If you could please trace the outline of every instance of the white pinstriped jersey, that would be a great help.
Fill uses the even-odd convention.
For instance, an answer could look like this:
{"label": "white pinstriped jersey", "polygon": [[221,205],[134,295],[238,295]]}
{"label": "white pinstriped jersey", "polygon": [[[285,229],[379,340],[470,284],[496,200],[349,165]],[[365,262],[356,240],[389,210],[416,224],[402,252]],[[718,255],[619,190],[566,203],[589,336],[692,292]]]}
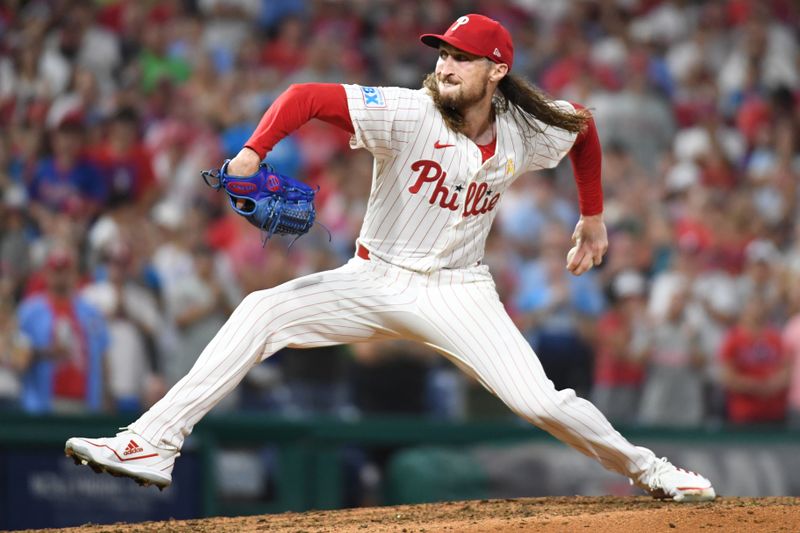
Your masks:
{"label": "white pinstriped jersey", "polygon": [[[545,134],[522,130],[510,111],[498,114],[496,121],[496,146],[494,155],[483,163],[479,147],[467,137],[448,129],[427,91],[393,87],[367,87],[344,84],[355,134],[350,143],[352,148],[367,148],[374,156],[373,181],[366,214],[358,241],[377,259],[418,272],[467,267],[477,263],[483,258],[485,242],[504,192],[519,175],[527,171],[555,167],[573,145],[577,134],[541,124]],[[573,109],[569,102],[559,101],[558,105]],[[523,141],[525,137],[531,141],[527,148]]]}

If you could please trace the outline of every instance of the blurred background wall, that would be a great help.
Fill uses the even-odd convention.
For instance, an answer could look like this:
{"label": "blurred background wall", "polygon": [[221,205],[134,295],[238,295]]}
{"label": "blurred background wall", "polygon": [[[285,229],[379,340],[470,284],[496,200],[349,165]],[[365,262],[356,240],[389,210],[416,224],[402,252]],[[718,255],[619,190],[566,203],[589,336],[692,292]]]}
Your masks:
{"label": "blurred background wall", "polygon": [[[163,494],[80,472],[58,454],[65,438],[85,430],[99,436],[135,418],[182,376],[243,295],[307,273],[338,266],[352,257],[373,169],[369,153],[349,151],[347,134],[314,121],[279,144],[267,159],[281,172],[320,186],[318,217],[332,232],[316,229],[293,245],[276,238],[263,247],[259,235],[200,180],[198,172],[236,154],[269,104],[291,83],[322,81],[417,87],[435,65],[435,53],[418,43],[419,33],[442,31],[459,15],[478,11],[501,21],[515,37],[515,68],[555,97],[580,102],[593,110],[604,151],[604,190],[610,249],[602,267],[575,279],[562,268],[578,212],[570,165],[521,177],[501,206],[485,255],[507,309],[536,350],[553,382],[591,399],[619,426],[712,477],[725,494],[800,494],[785,472],[796,472],[800,418],[800,215],[797,208],[800,165],[800,7],[790,0],[575,0],[412,1],[316,0],[4,1],[0,3],[0,442],[0,528],[34,525],[29,508],[39,508],[36,525],[66,525],[90,521],[98,506],[86,503],[84,515],[67,513],[76,489],[91,503],[118,489],[121,501],[141,501],[132,514],[103,515],[94,521],[209,514],[389,503],[411,498],[403,479],[425,479],[432,499],[510,494],[628,493],[627,484],[521,423],[477,385],[427,349],[404,343],[283,351],[253,370],[236,392],[218,407],[176,470],[177,485]],[[563,462],[583,484],[569,485],[537,473]],[[305,470],[293,489],[269,474],[311,460]],[[494,439],[533,442],[533,446],[486,453]],[[324,437],[327,432],[353,434],[351,441]],[[302,434],[313,449],[294,453]],[[220,430],[213,416],[240,424]],[[376,417],[400,422],[374,426]],[[404,439],[397,426],[418,436]]]}

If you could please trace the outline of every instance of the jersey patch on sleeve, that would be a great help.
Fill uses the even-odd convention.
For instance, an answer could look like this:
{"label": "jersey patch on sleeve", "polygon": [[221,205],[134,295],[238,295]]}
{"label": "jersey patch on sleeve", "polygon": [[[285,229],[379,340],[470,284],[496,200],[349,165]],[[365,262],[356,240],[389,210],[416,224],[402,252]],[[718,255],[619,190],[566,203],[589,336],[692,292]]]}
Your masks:
{"label": "jersey patch on sleeve", "polygon": [[381,88],[377,87],[361,87],[362,94],[364,101],[365,108],[371,108],[375,109],[386,108],[386,102]]}

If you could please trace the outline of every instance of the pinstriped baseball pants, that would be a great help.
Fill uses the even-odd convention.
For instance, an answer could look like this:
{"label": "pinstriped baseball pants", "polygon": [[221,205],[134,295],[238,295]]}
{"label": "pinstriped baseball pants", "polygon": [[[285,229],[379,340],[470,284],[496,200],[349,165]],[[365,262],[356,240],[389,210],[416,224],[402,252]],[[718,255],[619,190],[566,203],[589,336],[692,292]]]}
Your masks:
{"label": "pinstriped baseball pants", "polygon": [[632,445],[615,430],[600,411],[569,389],[558,391],[545,374],[537,356],[506,313],[486,266],[423,274],[401,269],[375,259],[367,260],[356,257],[338,269],[307,275],[274,288],[248,294],[200,356],[190,372],[129,428],[160,447],[180,449],[186,436],[208,411],[236,387],[250,369],[283,347],[303,348],[386,339],[407,339],[422,342],[441,353],[474,377],[518,415],[615,472],[634,478],[649,467],[655,456],[650,450]]}

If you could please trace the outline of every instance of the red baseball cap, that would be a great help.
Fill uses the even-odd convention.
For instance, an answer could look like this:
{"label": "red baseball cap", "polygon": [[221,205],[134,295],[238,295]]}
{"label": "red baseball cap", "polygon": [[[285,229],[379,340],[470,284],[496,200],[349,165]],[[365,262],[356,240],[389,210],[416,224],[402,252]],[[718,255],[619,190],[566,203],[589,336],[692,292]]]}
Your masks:
{"label": "red baseball cap", "polygon": [[481,14],[470,14],[459,17],[444,34],[424,34],[419,37],[422,43],[438,49],[440,43],[444,42],[454,47],[477,56],[485,57],[496,63],[506,63],[511,70],[513,59],[513,44],[509,31],[498,22]]}

